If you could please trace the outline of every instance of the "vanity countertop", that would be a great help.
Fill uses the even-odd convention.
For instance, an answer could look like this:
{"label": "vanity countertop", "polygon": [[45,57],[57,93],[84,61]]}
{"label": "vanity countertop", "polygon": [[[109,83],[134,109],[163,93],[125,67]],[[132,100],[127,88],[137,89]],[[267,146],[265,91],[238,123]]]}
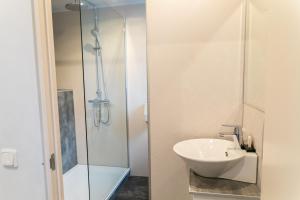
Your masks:
{"label": "vanity countertop", "polygon": [[254,199],[260,199],[260,191],[256,184],[245,183],[236,181],[222,179],[212,178],[206,178],[198,175],[191,171],[190,174],[190,183],[189,192],[193,194],[217,195],[218,196],[244,197]]}

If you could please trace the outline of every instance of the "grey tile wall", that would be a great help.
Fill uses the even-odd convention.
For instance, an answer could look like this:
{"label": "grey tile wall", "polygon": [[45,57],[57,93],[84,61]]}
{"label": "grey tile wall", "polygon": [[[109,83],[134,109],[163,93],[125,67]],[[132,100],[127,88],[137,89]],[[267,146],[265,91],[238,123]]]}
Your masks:
{"label": "grey tile wall", "polygon": [[69,90],[59,90],[58,93],[59,118],[60,123],[61,145],[62,157],[63,173],[65,173],[72,168],[78,164],[77,155],[76,138],[75,121],[74,110],[73,91]]}

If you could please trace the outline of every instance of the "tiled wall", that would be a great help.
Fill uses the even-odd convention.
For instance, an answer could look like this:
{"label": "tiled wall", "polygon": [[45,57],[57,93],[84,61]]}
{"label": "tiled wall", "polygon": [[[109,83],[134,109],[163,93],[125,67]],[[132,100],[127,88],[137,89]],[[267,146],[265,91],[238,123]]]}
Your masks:
{"label": "tiled wall", "polygon": [[59,117],[60,123],[61,145],[62,157],[63,173],[65,173],[76,165],[78,164],[77,157],[76,138],[75,123],[74,110],[73,91],[69,90],[60,90],[59,89],[58,94]]}

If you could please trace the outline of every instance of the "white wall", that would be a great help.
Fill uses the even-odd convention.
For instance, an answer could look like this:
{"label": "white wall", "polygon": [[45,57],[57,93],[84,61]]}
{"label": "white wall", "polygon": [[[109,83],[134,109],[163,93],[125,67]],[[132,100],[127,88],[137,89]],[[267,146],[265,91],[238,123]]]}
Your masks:
{"label": "white wall", "polygon": [[56,67],[56,71],[57,83],[58,89],[69,89],[73,90],[74,109],[75,119],[76,140],[77,152],[78,164],[87,164],[86,139],[85,115],[84,100],[83,73],[82,64],[82,57],[80,31],[80,17],[79,12],[64,12],[62,13],[53,13],[53,22],[55,50]]}
{"label": "white wall", "polygon": [[265,43],[268,37],[268,30],[267,11],[260,0],[252,0],[248,1],[247,22],[247,34],[245,72],[245,91],[243,124],[244,132],[244,139],[251,135],[253,139],[253,144],[259,159],[258,162],[258,171],[257,182],[259,187],[261,187],[262,168],[263,152],[263,139],[264,131],[265,109],[265,91],[266,69],[266,59],[267,51]]}
{"label": "white wall", "polygon": [[[127,76],[128,108],[128,116],[129,122],[128,126],[129,134],[129,163],[131,170],[131,174],[137,176],[148,176],[149,172],[148,151],[148,128],[144,118],[144,107],[147,102],[147,77],[146,54],[146,30],[145,9],[145,5],[143,5],[137,9],[141,10],[141,16],[127,16],[127,36],[126,40],[127,60]],[[133,13],[139,10],[132,10]]]}
{"label": "white wall", "polygon": [[241,0],[201,0],[197,1],[191,0],[186,1],[160,0],[148,0],[147,5],[147,17],[149,84],[150,94],[149,98],[150,108],[150,139],[151,161],[151,192],[152,200],[186,200],[191,198],[188,192],[188,173],[182,160],[176,156],[172,149],[174,144],[184,139],[204,137],[215,137],[220,130],[221,124],[228,123],[232,124],[239,123],[241,119],[242,97],[242,66],[241,62],[242,44],[242,9]]}
{"label": "white wall", "polygon": [[299,171],[300,167],[300,159],[299,155],[300,149],[300,108],[299,104],[300,100],[300,59],[299,55],[300,49],[300,2],[292,0],[279,1],[263,0],[262,2],[269,11],[267,14],[268,26],[266,30],[268,31],[268,38],[264,43],[268,53],[266,57],[267,63],[266,77],[267,81],[265,107],[266,105],[266,116],[264,142],[263,177],[262,178],[262,200],[284,200],[282,199],[296,200],[300,199],[300,175]]}
{"label": "white wall", "polygon": [[264,110],[265,90],[265,84],[266,62],[265,58],[267,53],[266,48],[264,44],[268,37],[268,31],[266,30],[268,26],[267,18],[266,14],[267,10],[262,4],[260,0],[252,0],[248,1],[247,22],[247,36],[246,51],[245,82],[245,103],[258,109]]}
{"label": "white wall", "polygon": [[147,102],[147,73],[146,50],[146,29],[145,8],[144,4],[118,7],[117,9],[126,19],[126,45],[127,89],[128,122],[129,146],[129,165],[131,169],[131,175],[138,176],[149,176],[148,147],[148,128],[144,118],[144,107]]}
{"label": "white wall", "polygon": [[46,200],[46,193],[43,160],[42,138],[37,77],[37,70],[34,39],[32,7],[32,1],[27,0],[21,1],[7,1],[1,2],[0,15],[1,32],[0,33],[0,89],[1,93],[0,102],[0,149],[5,148],[15,148],[18,152],[19,167],[16,169],[10,169],[0,166],[0,198],[4,200]]}

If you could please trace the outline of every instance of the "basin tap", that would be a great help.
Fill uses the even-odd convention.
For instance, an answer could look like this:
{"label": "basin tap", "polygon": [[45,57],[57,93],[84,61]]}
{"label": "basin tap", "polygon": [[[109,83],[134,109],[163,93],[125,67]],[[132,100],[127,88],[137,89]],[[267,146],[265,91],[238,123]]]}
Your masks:
{"label": "basin tap", "polygon": [[221,126],[225,127],[229,127],[234,128],[234,131],[229,133],[222,132],[218,134],[222,137],[223,137],[227,135],[235,135],[237,138],[240,145],[241,146],[245,145],[244,144],[243,140],[243,136],[242,127],[238,125],[230,125],[224,124]]}

